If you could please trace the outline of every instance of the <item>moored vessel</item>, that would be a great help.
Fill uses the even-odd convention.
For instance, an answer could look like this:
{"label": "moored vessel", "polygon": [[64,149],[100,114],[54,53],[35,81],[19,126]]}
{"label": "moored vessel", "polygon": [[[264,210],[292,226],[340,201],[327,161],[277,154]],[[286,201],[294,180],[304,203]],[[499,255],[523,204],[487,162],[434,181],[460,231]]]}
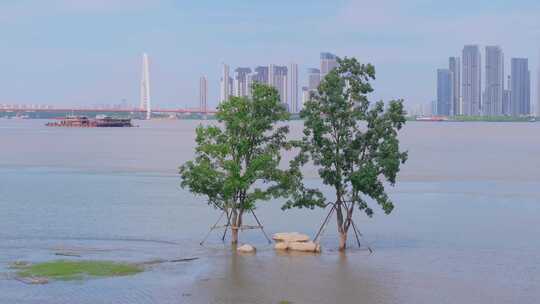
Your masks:
{"label": "moored vessel", "polygon": [[115,118],[108,116],[98,116],[94,119],[91,119],[86,116],[67,116],[66,118],[61,120],[57,122],[50,122],[46,124],[46,126],[55,127],[118,127],[133,127],[131,119],[127,118]]}

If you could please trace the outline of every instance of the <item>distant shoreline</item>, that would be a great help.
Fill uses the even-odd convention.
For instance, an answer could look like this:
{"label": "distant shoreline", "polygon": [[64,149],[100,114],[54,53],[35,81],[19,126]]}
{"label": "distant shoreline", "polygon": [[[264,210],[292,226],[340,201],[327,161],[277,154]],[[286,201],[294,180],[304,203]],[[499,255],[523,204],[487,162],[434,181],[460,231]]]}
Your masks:
{"label": "distant shoreline", "polygon": [[[418,119],[421,116],[408,116],[406,118],[408,122],[414,121],[425,122],[540,122],[540,117],[528,116],[530,117],[521,117],[499,116],[494,117],[478,116],[463,116],[433,117],[437,119],[428,119],[432,116],[422,117],[426,120]],[[63,118],[68,114],[64,113],[42,113],[38,114],[34,112],[30,112],[18,116],[14,113],[0,113],[0,119],[20,120],[23,119],[38,119],[53,120]],[[172,117],[172,116],[157,113],[153,115],[153,119],[158,120],[214,120],[216,119],[215,115],[209,115],[203,116],[199,114],[180,115]],[[116,113],[112,111],[106,114],[113,117],[137,119],[145,119],[140,115],[132,115],[124,113]],[[291,114],[289,121],[302,120],[298,114]],[[89,113],[85,116],[91,117],[96,116]],[[87,114],[88,113],[83,113],[80,115]]]}

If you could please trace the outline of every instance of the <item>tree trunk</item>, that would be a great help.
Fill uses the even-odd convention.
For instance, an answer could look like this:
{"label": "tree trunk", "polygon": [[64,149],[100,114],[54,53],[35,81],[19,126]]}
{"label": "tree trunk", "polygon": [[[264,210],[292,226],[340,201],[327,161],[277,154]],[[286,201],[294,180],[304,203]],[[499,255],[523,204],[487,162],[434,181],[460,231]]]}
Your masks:
{"label": "tree trunk", "polygon": [[233,244],[238,244],[239,237],[239,230],[242,225],[242,221],[243,211],[238,212],[234,209],[231,224],[232,239],[231,242]]}
{"label": "tree trunk", "polygon": [[340,232],[339,239],[339,250],[341,251],[345,251],[347,246],[347,232]]}
{"label": "tree trunk", "polygon": [[233,209],[232,212],[232,216],[230,226],[231,224],[231,236],[232,234],[231,243],[234,245],[238,243],[238,228],[237,224],[238,218],[238,213],[236,209]]}
{"label": "tree trunk", "polygon": [[232,232],[232,236],[231,243],[233,244],[237,244],[238,242],[238,228],[234,226],[231,227]]}
{"label": "tree trunk", "polygon": [[344,220],[342,208],[342,203],[338,201],[336,204],[336,210],[337,222],[339,237],[339,250],[343,252],[346,248],[347,242],[347,230],[346,223]]}

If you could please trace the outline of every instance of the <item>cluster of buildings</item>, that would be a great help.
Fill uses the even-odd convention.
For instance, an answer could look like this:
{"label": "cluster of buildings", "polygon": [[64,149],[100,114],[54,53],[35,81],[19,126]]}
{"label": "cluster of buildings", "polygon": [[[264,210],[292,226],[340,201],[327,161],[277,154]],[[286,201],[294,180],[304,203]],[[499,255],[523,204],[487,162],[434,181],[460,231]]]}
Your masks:
{"label": "cluster of buildings", "polygon": [[[329,53],[321,53],[320,58],[320,68],[310,68],[307,70],[308,82],[299,92],[299,75],[298,66],[295,62],[288,65],[278,65],[272,64],[265,66],[258,66],[254,68],[246,67],[238,67],[232,71],[229,65],[223,63],[220,81],[220,90],[219,101],[220,103],[232,96],[243,97],[251,97],[251,85],[255,82],[266,84],[273,87],[278,91],[281,101],[291,113],[298,113],[312,92],[316,90],[320,82],[331,70],[337,66],[337,59],[336,55]],[[208,81],[206,76],[201,76],[199,83],[199,105],[202,112],[208,110]]]}
{"label": "cluster of buildings", "polygon": [[527,58],[511,58],[510,65],[510,71],[507,76],[505,72],[505,63],[503,49],[499,46],[485,46],[485,60],[483,61],[479,45],[465,45],[462,52],[462,57],[449,57],[448,68],[437,69],[437,99],[433,106],[432,112],[437,115],[454,116],[460,115],[469,116],[528,116],[532,114],[531,103],[531,75]]}

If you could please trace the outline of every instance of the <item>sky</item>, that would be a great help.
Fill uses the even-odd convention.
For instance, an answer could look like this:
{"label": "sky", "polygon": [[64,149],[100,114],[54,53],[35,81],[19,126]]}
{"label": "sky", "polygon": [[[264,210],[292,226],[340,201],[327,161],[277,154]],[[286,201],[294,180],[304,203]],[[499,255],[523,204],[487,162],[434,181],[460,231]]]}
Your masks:
{"label": "sky", "polygon": [[374,64],[378,75],[374,83],[375,92],[370,96],[373,100],[403,98],[408,106],[427,103],[436,98],[436,69],[447,67],[449,56],[460,56],[464,44],[497,45],[503,48],[508,73],[510,57],[528,57],[532,79],[533,97],[536,102],[537,72],[540,54],[540,0],[455,0],[451,1],[419,0],[325,0],[223,1],[121,0],[0,0],[0,104],[47,104],[60,106],[77,106],[120,103],[123,99],[134,105],[138,105],[142,52],[148,53],[151,61],[150,78],[153,104],[162,107],[196,107],[198,103],[198,84],[200,75],[208,76],[209,105],[215,105],[218,97],[221,63],[228,63],[231,67],[299,63],[301,86],[305,85],[307,68],[319,66],[319,52],[331,52],[341,56],[357,57],[361,62]]}

